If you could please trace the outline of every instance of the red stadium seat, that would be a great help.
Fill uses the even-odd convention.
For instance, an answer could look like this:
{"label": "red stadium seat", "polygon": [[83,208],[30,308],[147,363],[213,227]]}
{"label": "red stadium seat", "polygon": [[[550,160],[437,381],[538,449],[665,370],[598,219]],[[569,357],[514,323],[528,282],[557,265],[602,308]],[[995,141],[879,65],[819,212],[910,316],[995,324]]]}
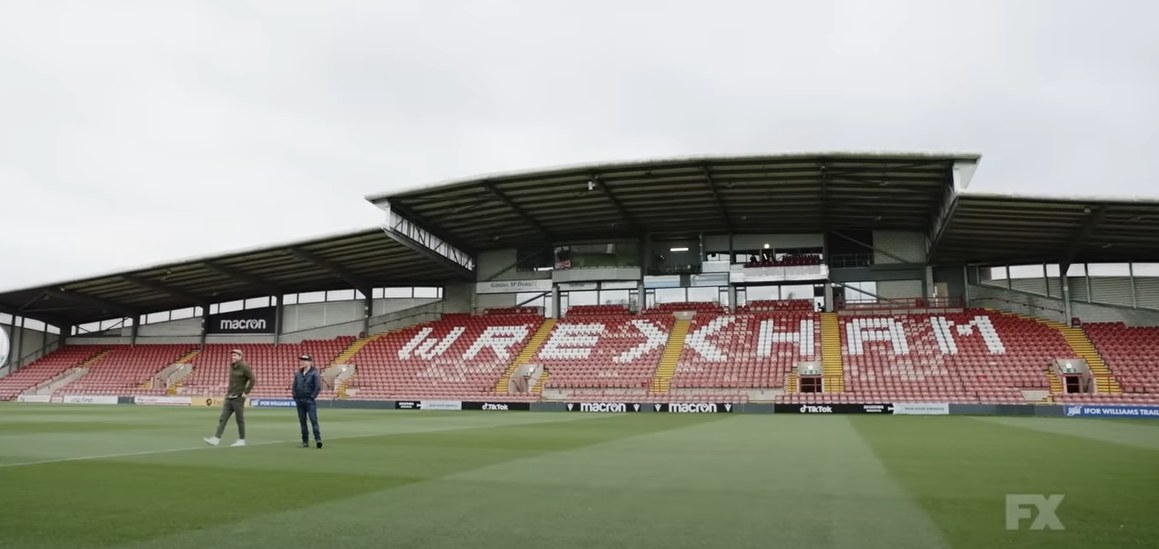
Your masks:
{"label": "red stadium seat", "polygon": [[[364,346],[350,360],[358,369],[351,387],[356,388],[358,398],[397,399],[441,398],[467,400],[495,398],[494,388],[505,371],[544,320],[542,316],[519,310],[480,315],[448,314],[438,321],[408,328],[385,335]],[[505,396],[503,400],[518,400],[532,397]]]}

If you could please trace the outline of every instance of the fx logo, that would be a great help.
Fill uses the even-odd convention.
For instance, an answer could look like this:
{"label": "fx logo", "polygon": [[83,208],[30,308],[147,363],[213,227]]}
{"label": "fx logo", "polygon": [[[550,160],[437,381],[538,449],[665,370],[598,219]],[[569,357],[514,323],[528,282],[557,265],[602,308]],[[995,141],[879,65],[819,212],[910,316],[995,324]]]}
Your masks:
{"label": "fx logo", "polygon": [[1064,528],[1056,513],[1058,507],[1061,503],[1065,496],[1061,494],[1054,494],[1047,496],[1039,494],[1006,494],[1005,521],[1007,530],[1019,530],[1023,519],[1032,518],[1032,513],[1030,507],[1035,507],[1037,511],[1037,516],[1030,525],[1030,530],[1063,530]]}

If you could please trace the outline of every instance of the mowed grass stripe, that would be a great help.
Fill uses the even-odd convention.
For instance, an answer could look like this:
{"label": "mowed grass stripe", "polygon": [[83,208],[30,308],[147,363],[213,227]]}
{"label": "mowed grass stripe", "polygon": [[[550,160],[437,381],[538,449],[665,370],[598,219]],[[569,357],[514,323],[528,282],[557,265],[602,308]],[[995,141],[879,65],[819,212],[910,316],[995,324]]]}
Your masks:
{"label": "mowed grass stripe", "polygon": [[1080,438],[1086,441],[1130,446],[1148,450],[1159,451],[1159,419],[1136,420],[1060,418],[992,417],[971,417],[975,420],[1041,432]]}
{"label": "mowed grass stripe", "polygon": [[[587,434],[573,439],[555,436],[545,423],[565,430],[564,425],[609,424],[607,416],[581,416],[577,414],[475,414],[379,413],[360,426],[402,424],[413,432],[356,438],[332,443],[322,450],[296,448],[296,444],[243,448],[214,448],[201,452],[189,452],[0,469],[0,481],[8,501],[30,502],[0,516],[0,531],[5,532],[4,543],[17,547],[108,547],[136,541],[146,546],[158,546],[155,540],[184,532],[200,532],[211,536],[230,531],[228,525],[285,511],[345,499],[436,478],[464,470],[633,435],[666,427],[661,423],[586,430]],[[234,546],[241,544],[234,531],[218,539],[219,544]],[[300,531],[314,526],[307,521],[296,525]],[[425,426],[438,432],[414,432]],[[446,429],[451,422],[459,425],[458,429]]]}
{"label": "mowed grass stripe", "polygon": [[[555,546],[606,546],[619,543],[634,547],[864,547],[868,548],[919,547],[934,549],[947,546],[930,518],[889,475],[843,418],[753,416],[731,416],[725,421],[701,424],[465,472],[433,483],[444,484],[465,480],[485,486],[499,484],[494,491],[502,493],[524,493],[524,500],[552,502],[528,511],[536,520],[552,526],[539,533]],[[516,524],[520,515],[510,513],[496,517],[492,524]],[[493,527],[490,546],[502,547],[505,532]],[[887,522],[897,528],[880,529]]]}
{"label": "mowed grass stripe", "polygon": [[[203,445],[202,438],[213,433],[219,412],[215,409],[191,409],[95,406],[84,415],[77,414],[77,405],[55,407],[37,406],[46,416],[61,420],[47,422],[32,413],[8,418],[9,432],[0,434],[0,468],[71,459],[90,459],[108,456],[172,452]],[[379,410],[332,410],[321,416],[324,437],[331,438],[469,428],[476,425],[517,424],[574,419],[552,414],[456,414],[429,412],[390,412]],[[247,410],[247,437],[250,444],[263,445],[273,441],[291,441],[300,439],[300,431],[294,410],[272,409]],[[232,419],[224,435],[223,446],[232,443],[238,433]]]}
{"label": "mowed grass stripe", "polygon": [[[331,548],[415,546],[428,547],[559,547],[557,533],[570,530],[570,521],[540,522],[538,514],[558,510],[556,495],[568,495],[550,487],[550,493],[539,493],[467,480],[463,473],[477,469],[493,471],[496,467],[522,469],[529,463],[619,441],[629,444],[657,432],[677,432],[688,426],[716,422],[725,416],[619,415],[554,414],[584,419],[551,426],[521,426],[489,431],[466,431],[447,436],[420,434],[392,438],[386,446],[370,439],[359,440],[379,455],[382,467],[397,474],[425,478],[418,482],[402,484],[372,493],[275,514],[261,515],[216,529],[186,532],[150,542],[158,546],[199,548],[245,537],[259,540],[271,546],[301,546],[323,542]],[[593,470],[613,470],[616,464],[589,460],[585,466]],[[467,459],[472,467],[452,466]],[[324,516],[324,530],[313,522]],[[503,532],[496,538],[487,537],[497,529]],[[636,521],[631,513],[620,520]],[[145,549],[149,542],[130,546]]]}
{"label": "mowed grass stripe", "polygon": [[[272,546],[303,546],[319,542],[333,548],[376,546],[469,547],[479,548],[620,546],[645,548],[766,547],[945,547],[934,524],[889,477],[842,417],[815,421],[767,416],[675,416],[650,414],[613,416],[600,420],[559,426],[540,439],[558,448],[553,452],[530,453],[414,483],[282,513],[262,515],[217,529],[184,533],[154,542],[167,547],[202,547],[238,539],[259,539]],[[485,452],[526,444],[525,432],[513,439],[466,442],[460,437],[437,442],[423,435],[416,443],[432,450],[435,461],[479,448]],[[587,443],[570,448],[558,442],[573,432]],[[415,466],[392,455],[388,461],[406,471]],[[615,432],[625,436],[596,436],[598,432]]]}
{"label": "mowed grass stripe", "polygon": [[[1159,531],[1153,515],[1159,507],[1159,453],[1135,447],[1103,443],[1081,437],[1057,434],[966,417],[858,417],[850,419],[893,476],[921,502],[955,548],[1024,548],[1153,547]],[[1029,530],[1030,519],[1021,523],[1025,530],[1008,531],[1005,526],[1005,494],[1065,494],[1065,498],[1057,512],[1066,530],[1058,531]],[[1041,418],[1045,425],[1058,419]]]}

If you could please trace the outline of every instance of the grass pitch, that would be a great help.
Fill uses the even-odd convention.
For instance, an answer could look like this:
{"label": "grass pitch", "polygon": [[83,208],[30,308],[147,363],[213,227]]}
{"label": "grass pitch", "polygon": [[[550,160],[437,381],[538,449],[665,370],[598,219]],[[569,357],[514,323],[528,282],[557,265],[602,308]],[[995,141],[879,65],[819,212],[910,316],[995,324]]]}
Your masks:
{"label": "grass pitch", "polygon": [[[221,448],[200,442],[215,426],[217,410],[110,406],[0,405],[0,548],[37,548],[374,547],[475,548],[620,547],[643,548],[855,548],[1154,547],[1159,531],[1159,421],[1046,418],[528,413],[319,410],[327,446],[302,449],[294,410],[247,409],[250,447],[229,449],[237,430],[231,421]],[[1064,494],[1056,512],[1064,530],[1031,530],[1033,515],[1016,530],[1006,530],[1006,494]]]}

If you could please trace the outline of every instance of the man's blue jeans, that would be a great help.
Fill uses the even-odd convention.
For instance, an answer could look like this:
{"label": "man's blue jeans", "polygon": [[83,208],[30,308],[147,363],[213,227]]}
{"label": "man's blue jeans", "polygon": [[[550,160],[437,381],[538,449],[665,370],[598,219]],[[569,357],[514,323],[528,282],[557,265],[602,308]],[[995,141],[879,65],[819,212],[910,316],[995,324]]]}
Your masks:
{"label": "man's blue jeans", "polygon": [[301,399],[296,401],[298,415],[301,429],[302,441],[304,443],[308,442],[307,417],[309,418],[314,435],[316,441],[321,442],[322,438],[317,417],[316,404],[313,399]]}

